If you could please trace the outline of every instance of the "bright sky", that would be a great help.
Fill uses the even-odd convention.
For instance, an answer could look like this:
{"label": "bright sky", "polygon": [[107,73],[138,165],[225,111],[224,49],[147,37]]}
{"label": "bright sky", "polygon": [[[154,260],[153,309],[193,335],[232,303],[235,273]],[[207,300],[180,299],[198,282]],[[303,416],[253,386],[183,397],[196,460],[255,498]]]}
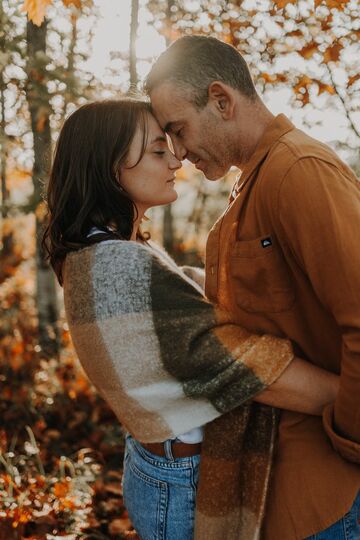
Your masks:
{"label": "bright sky", "polygon": [[[110,62],[110,53],[114,51],[127,54],[129,48],[131,7],[131,0],[95,0],[94,3],[99,9],[100,15],[98,19],[97,26],[95,33],[93,47],[93,54],[88,66],[90,70],[100,77],[104,76],[106,69]],[[138,64],[137,68],[140,78],[144,77],[149,68],[149,63],[163,51],[165,47],[165,40],[149,23],[151,16],[144,7],[144,0],[140,0],[139,20],[138,37],[136,46],[137,50]],[[127,72],[124,76],[128,76]]]}
{"label": "bright sky", "polygon": [[[131,0],[93,0],[100,10],[95,31],[93,46],[93,53],[87,65],[88,69],[93,72],[105,82],[110,79],[108,72],[110,63],[115,68],[120,85],[128,80],[127,68],[120,61],[111,61],[111,52],[127,54],[129,45]],[[326,105],[326,95],[321,96],[323,104],[322,110],[317,111],[311,110],[296,109],[293,104],[289,104],[292,91],[286,88],[269,93],[264,100],[274,114],[282,112],[289,116],[296,125],[322,141],[329,142],[346,139],[347,131],[347,121],[343,114]],[[139,78],[143,78],[149,69],[151,61],[157,57],[165,47],[165,41],[149,23],[151,18],[145,7],[145,0],[140,0],[139,24],[137,45],[138,69]]]}

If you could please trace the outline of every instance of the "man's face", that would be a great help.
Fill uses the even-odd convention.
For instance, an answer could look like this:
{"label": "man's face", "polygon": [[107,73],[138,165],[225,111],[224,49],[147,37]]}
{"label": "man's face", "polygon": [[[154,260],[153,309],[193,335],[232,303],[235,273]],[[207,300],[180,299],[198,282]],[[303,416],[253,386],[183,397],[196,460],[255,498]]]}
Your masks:
{"label": "man's face", "polygon": [[188,159],[194,164],[196,168],[202,171],[208,179],[215,180],[225,175],[232,164],[229,147],[222,120],[210,102],[202,109],[198,110],[186,97],[184,91],[178,89],[175,83],[165,82],[156,87],[151,93],[151,100],[154,113],[160,125],[169,135],[172,141],[176,157],[181,160]]}

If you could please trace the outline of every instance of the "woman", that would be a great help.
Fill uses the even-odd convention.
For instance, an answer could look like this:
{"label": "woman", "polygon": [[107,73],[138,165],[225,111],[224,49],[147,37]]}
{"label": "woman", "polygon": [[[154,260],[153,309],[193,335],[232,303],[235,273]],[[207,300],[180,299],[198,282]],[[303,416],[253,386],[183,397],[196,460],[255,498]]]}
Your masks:
{"label": "woman", "polygon": [[[74,345],[85,371],[115,412],[127,432],[124,465],[124,500],[132,521],[142,540],[155,539],[186,540],[192,538],[203,426],[207,424],[204,444],[219,437],[214,419],[225,413],[241,442],[250,417],[260,447],[261,463],[254,464],[257,474],[255,490],[258,502],[253,520],[253,534],[260,528],[276,425],[272,408],[259,405],[254,414],[245,402],[251,400],[279,407],[283,406],[311,414],[320,414],[324,405],[334,399],[337,388],[337,377],[295,359],[289,342],[270,336],[256,336],[235,325],[226,312],[211,304],[203,297],[201,287],[191,279],[158,247],[141,232],[140,224],[148,207],[172,203],[176,199],[175,174],[181,165],[169,149],[166,138],[150,111],[149,105],[140,101],[125,99],[87,104],[67,118],[59,137],[48,189],[49,223],[44,239],[51,263],[64,290],[66,313]],[[318,378],[318,395],[309,395],[308,384],[309,379]],[[233,468],[225,488],[231,491],[231,483],[236,475]],[[295,386],[289,373],[298,374]],[[253,483],[249,477],[246,482],[246,489]],[[228,445],[226,433],[220,433]]]}

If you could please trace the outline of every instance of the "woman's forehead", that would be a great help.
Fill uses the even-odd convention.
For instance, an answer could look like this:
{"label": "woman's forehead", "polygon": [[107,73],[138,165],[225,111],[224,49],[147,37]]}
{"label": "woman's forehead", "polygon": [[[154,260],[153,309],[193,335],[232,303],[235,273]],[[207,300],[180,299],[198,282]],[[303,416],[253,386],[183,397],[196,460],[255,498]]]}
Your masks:
{"label": "woman's forehead", "polygon": [[148,128],[148,140],[150,141],[155,138],[160,137],[164,137],[165,139],[165,134],[163,130],[161,128],[155,117],[150,113],[147,114]]}

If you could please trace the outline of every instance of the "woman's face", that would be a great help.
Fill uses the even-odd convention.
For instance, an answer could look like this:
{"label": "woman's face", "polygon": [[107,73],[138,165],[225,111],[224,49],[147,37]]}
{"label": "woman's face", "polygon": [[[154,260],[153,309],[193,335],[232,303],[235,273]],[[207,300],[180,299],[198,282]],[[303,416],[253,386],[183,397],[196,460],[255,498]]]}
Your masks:
{"label": "woman's face", "polygon": [[149,113],[147,118],[148,124],[148,131],[145,152],[139,163],[133,166],[138,160],[141,153],[143,138],[143,134],[142,129],[138,128],[133,139],[126,162],[120,171],[119,180],[121,186],[130,198],[136,205],[139,212],[144,212],[149,208],[155,206],[168,204],[176,200],[178,195],[174,188],[176,170],[181,167],[181,163],[173,154],[169,149],[166,137],[153,116]]}

